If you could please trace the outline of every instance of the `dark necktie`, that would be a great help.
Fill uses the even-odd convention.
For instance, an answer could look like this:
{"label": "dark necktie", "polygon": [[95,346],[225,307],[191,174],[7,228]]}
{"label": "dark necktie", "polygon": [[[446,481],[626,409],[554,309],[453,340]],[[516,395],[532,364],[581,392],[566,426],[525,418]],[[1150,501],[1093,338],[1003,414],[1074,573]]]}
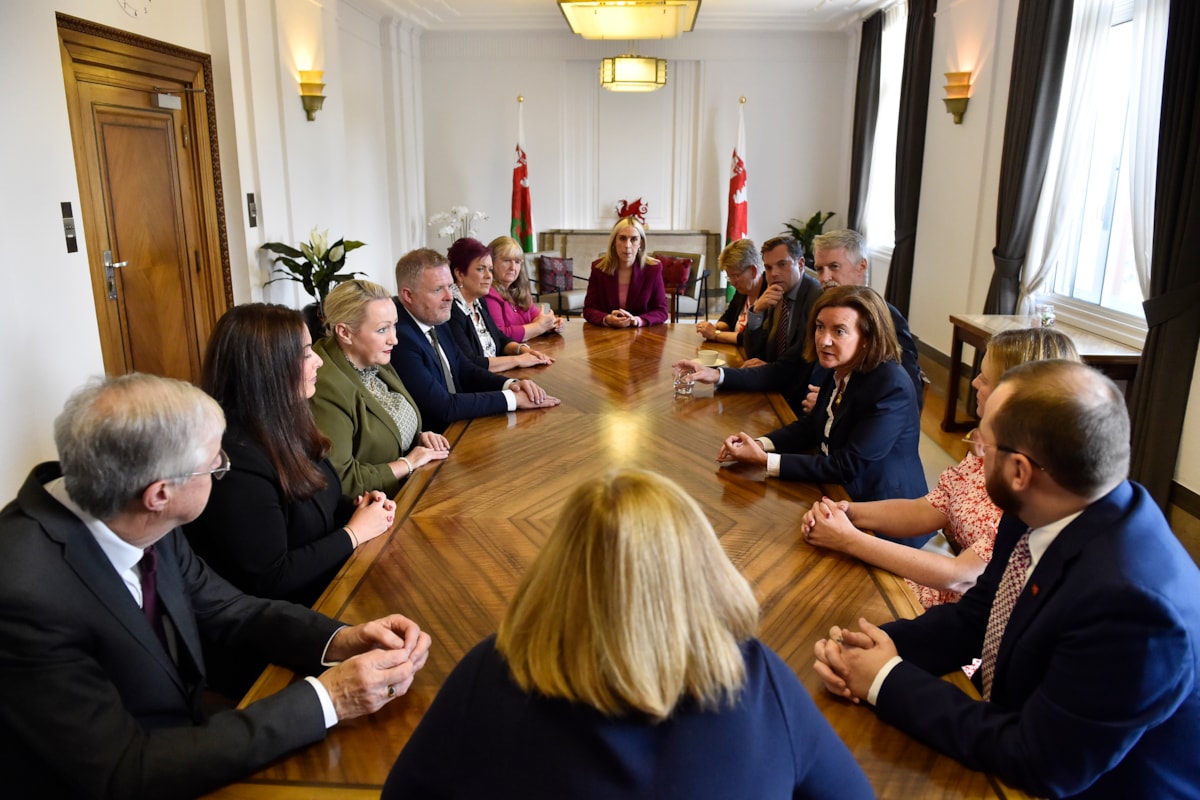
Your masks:
{"label": "dark necktie", "polygon": [[1025,580],[1031,561],[1029,542],[1030,531],[1026,530],[1013,549],[994,597],[986,631],[981,661],[980,670],[983,691],[982,696],[985,701],[990,701],[999,646],[1009,620],[1025,584]]}
{"label": "dark necktie", "polygon": [[788,330],[790,323],[790,301],[785,295],[781,300],[779,308],[778,323],[775,332],[775,339],[774,346],[776,359],[780,359],[787,348],[788,342]]}
{"label": "dark necktie", "polygon": [[456,390],[452,374],[448,364],[448,361],[438,339],[435,329],[431,327],[429,331],[429,336],[437,356],[441,365],[443,374],[447,389],[450,394],[455,394]]}
{"label": "dark necktie", "polygon": [[142,592],[142,609],[144,614],[162,643],[167,646],[166,635],[163,620],[163,612],[157,592],[157,555],[153,546],[145,548],[143,557],[139,563],[140,580]]}

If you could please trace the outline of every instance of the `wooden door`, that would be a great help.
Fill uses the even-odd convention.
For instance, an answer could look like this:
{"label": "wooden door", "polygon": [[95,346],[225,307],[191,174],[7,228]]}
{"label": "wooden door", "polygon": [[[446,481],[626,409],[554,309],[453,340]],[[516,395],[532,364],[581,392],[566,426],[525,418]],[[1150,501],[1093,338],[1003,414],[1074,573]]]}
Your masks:
{"label": "wooden door", "polygon": [[[110,375],[141,371],[195,381],[199,378],[201,355],[214,322],[232,302],[216,165],[215,137],[211,130],[211,72],[208,57],[59,15],[60,44],[82,208],[81,212],[105,368]],[[179,98],[178,110],[167,98]]]}

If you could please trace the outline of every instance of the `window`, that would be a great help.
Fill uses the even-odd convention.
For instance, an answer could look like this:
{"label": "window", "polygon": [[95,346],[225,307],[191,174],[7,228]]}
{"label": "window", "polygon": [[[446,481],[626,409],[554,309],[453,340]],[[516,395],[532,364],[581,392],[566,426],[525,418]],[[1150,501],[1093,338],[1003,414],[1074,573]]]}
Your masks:
{"label": "window", "polygon": [[1080,176],[1084,182],[1082,224],[1077,228],[1076,240],[1068,250],[1075,253],[1075,259],[1066,258],[1058,264],[1052,290],[1059,295],[1138,317],[1142,316],[1142,295],[1134,261],[1128,181],[1128,171],[1125,167],[1125,137],[1129,108],[1133,45],[1132,38],[1132,4],[1114,9],[1114,22],[1107,36],[1106,56],[1097,63],[1099,83],[1106,88],[1091,146],[1090,168]]}
{"label": "window", "polygon": [[885,9],[881,44],[879,100],[865,212],[864,226],[869,250],[889,260],[894,243],[895,231],[894,197],[895,193],[896,145],[907,19],[907,4],[902,2]]}

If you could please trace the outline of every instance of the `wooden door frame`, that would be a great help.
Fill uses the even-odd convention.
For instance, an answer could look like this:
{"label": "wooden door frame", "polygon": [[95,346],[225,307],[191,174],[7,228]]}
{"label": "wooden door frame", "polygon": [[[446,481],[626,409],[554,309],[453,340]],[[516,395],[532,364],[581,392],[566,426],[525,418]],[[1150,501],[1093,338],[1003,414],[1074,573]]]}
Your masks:
{"label": "wooden door frame", "polygon": [[[178,91],[193,131],[187,153],[196,182],[192,190],[198,213],[198,239],[196,243],[201,262],[194,276],[192,305],[201,353],[218,318],[234,303],[218,144],[211,56],[57,12],[58,35],[65,59],[69,56],[74,64],[93,64],[100,68],[112,68],[108,61],[140,62],[155,74],[179,76],[161,88]],[[80,131],[71,130],[80,197],[84,239],[87,248],[90,273],[94,283],[99,270],[102,279],[101,253],[108,233],[88,224],[90,204],[94,203],[94,188],[88,185],[88,173],[79,166],[86,163]],[[73,77],[64,74],[70,116],[73,126],[79,101]],[[105,327],[109,313],[100,294],[94,291],[98,326]],[[105,348],[104,359],[106,373],[112,374],[120,370],[116,357]]]}

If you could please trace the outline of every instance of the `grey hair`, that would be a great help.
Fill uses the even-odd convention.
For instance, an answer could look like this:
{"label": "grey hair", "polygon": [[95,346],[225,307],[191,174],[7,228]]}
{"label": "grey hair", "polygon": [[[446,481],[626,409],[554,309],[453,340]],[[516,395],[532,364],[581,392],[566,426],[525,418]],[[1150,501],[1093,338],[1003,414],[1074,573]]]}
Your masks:
{"label": "grey hair", "polygon": [[856,265],[867,258],[867,251],[865,239],[859,232],[851,229],[839,229],[815,235],[812,242],[812,248],[814,256],[817,250],[844,248],[851,264]]}
{"label": "grey hair", "polygon": [[55,422],[54,435],[67,491],[80,508],[99,519],[105,521],[127,507],[154,481],[180,478],[204,468],[206,442],[224,430],[224,415],[218,403],[198,388],[183,381],[146,374],[134,373],[118,377],[94,379],[71,395]]}
{"label": "grey hair", "polygon": [[721,251],[718,261],[718,265],[721,270],[734,270],[739,274],[752,266],[756,266],[761,269],[763,265],[762,255],[753,241],[747,238],[743,238],[732,242]]}

